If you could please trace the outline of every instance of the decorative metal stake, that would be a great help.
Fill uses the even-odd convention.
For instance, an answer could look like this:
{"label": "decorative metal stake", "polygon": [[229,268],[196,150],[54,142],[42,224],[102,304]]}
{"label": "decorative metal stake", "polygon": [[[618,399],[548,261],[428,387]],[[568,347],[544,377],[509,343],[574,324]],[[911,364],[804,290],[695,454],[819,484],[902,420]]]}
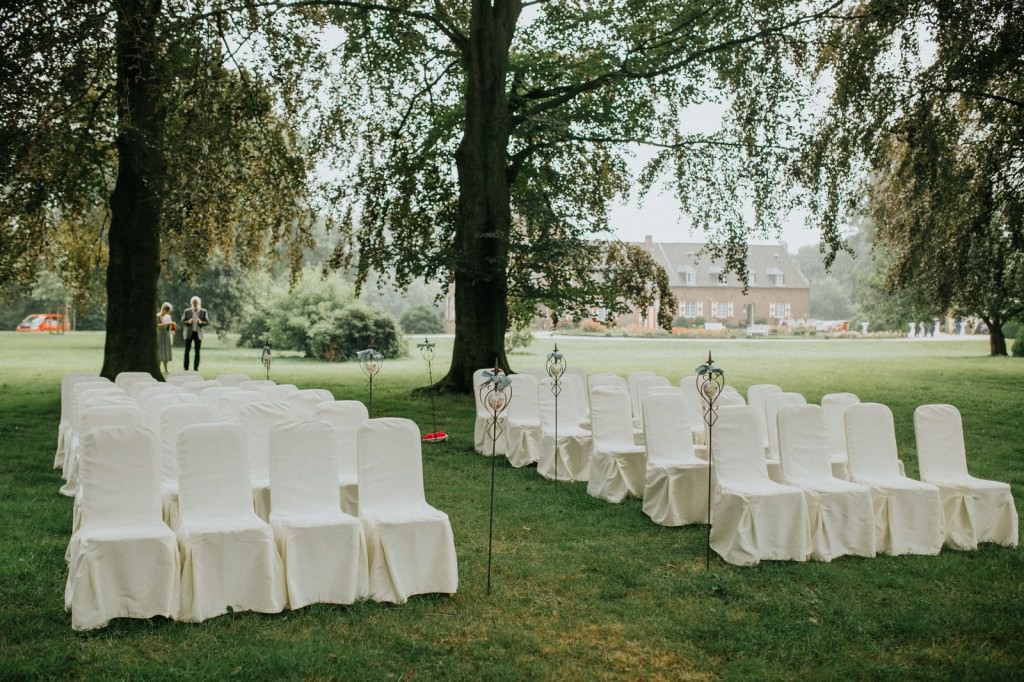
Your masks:
{"label": "decorative metal stake", "polygon": [[486,591],[489,596],[491,589],[491,575],[493,531],[495,478],[496,454],[496,441],[501,432],[499,417],[506,409],[512,398],[511,382],[498,365],[497,358],[494,369],[483,372],[483,381],[478,390],[481,403],[490,414],[490,424],[489,428],[492,442],[490,494],[489,528],[488,547],[487,576]]}
{"label": "decorative metal stake", "polygon": [[269,380],[272,357],[271,347],[268,339],[265,343],[261,353],[261,364],[265,367],[266,379]]}
{"label": "decorative metal stake", "polygon": [[558,460],[558,399],[562,389],[561,384],[561,379],[566,370],[566,362],[564,356],[557,348],[557,343],[555,343],[553,351],[547,356],[546,367],[546,371],[548,375],[552,380],[551,391],[554,397],[554,411],[555,415],[554,430],[554,481],[557,486],[558,480],[557,470]]}
{"label": "decorative metal stake", "polygon": [[[435,344],[426,337],[423,342],[416,345],[419,350],[428,367],[428,382],[429,386],[433,387],[432,372],[432,361],[434,356]],[[432,417],[433,434],[436,436],[438,431],[436,420],[436,406],[435,391],[431,388],[429,392],[431,397]],[[439,441],[429,441],[433,443]]]}
{"label": "decorative metal stake", "polygon": [[696,375],[695,379],[698,392],[705,405],[703,416],[707,432],[707,448],[709,468],[708,487],[707,520],[706,571],[710,564],[711,504],[713,453],[713,440],[712,436],[713,428],[718,416],[715,404],[724,387],[724,372],[721,368],[715,367],[709,350],[707,361],[695,369]]}
{"label": "decorative metal stake", "polygon": [[361,369],[368,378],[369,401],[368,404],[368,416],[373,417],[373,385],[375,376],[378,374],[382,367],[384,358],[382,354],[371,347],[358,352],[357,356]]}

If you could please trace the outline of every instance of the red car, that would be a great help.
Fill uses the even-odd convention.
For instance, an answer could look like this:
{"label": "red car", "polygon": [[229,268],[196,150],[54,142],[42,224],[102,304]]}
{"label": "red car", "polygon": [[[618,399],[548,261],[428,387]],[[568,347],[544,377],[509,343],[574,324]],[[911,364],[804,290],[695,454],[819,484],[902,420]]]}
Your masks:
{"label": "red car", "polygon": [[39,332],[62,333],[70,330],[70,322],[64,315],[47,313],[43,314],[29,314],[16,328],[16,332]]}

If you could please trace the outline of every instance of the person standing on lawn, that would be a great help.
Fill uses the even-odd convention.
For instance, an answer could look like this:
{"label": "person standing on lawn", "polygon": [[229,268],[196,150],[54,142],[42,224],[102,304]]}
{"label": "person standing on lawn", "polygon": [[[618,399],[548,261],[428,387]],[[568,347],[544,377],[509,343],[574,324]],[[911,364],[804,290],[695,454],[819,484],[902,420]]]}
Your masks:
{"label": "person standing on lawn", "polygon": [[172,336],[176,328],[176,326],[171,316],[172,307],[170,303],[166,302],[161,307],[160,311],[157,315],[158,353],[158,358],[163,367],[163,371],[165,375],[169,374],[169,363],[172,359]]}
{"label": "person standing on lawn", "polygon": [[184,370],[189,370],[190,349],[195,346],[194,360],[192,370],[198,371],[200,360],[200,353],[203,337],[203,328],[210,323],[207,310],[201,307],[201,299],[197,296],[192,296],[190,303],[190,307],[185,310],[181,319],[185,343],[184,360]]}

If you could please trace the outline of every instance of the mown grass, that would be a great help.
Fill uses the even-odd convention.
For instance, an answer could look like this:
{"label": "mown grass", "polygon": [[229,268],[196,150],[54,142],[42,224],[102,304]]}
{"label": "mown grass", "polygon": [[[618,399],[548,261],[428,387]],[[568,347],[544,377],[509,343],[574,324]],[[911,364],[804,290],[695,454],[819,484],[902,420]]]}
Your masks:
{"label": "mown grass", "polygon": [[[84,333],[55,337],[0,334],[0,677],[140,678],[549,679],[827,678],[1019,678],[1024,660],[1024,556],[1020,550],[986,546],[974,553],[944,551],[937,557],[842,558],[829,564],[766,563],[754,568],[731,567],[712,556],[711,571],[704,570],[705,528],[658,528],[641,513],[639,500],[613,506],[586,496],[584,484],[551,484],[529,469],[515,470],[498,461],[492,592],[485,593],[490,461],[472,453],[472,399],[438,396],[438,428],[452,434],[449,442],[423,451],[427,499],[450,514],[459,555],[460,591],[453,597],[423,595],[400,607],[367,602],[348,607],[320,605],[278,615],[237,613],[198,624],[121,620],[96,633],[74,633],[61,605],[71,502],[57,493],[59,474],[51,468],[59,410],[59,376],[70,371],[97,371],[101,363],[102,335]],[[918,403],[951,402],[963,411],[972,473],[1011,482],[1019,511],[1024,495],[1021,437],[1023,361],[985,357],[987,345],[974,341],[627,341],[559,338],[569,362],[596,371],[654,370],[676,380],[705,359],[709,348],[733,385],[774,382],[816,401],[826,392],[846,390],[893,407],[901,451],[909,473],[916,474],[911,415]],[[426,367],[414,352],[409,358],[386,363],[375,389],[374,414],[413,417],[425,431],[434,429],[429,398],[411,396],[412,389],[426,383]],[[330,388],[338,398],[366,397],[365,381],[354,364],[327,365],[283,355],[275,359],[272,375],[277,381]],[[260,372],[258,352],[209,341],[204,348],[203,373]],[[551,342],[539,342],[511,359],[519,367],[541,364]],[[434,376],[445,369],[451,341],[440,338]]]}

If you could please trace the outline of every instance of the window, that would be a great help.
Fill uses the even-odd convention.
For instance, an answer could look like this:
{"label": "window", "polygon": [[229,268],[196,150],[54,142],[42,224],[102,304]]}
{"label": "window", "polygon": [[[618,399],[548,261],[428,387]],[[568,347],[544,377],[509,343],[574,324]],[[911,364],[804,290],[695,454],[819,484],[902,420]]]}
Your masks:
{"label": "window", "polygon": [[776,319],[788,319],[790,316],[790,303],[769,303],[769,317]]}
{"label": "window", "polygon": [[677,271],[684,285],[688,286],[692,286],[696,284],[696,275],[695,271],[692,267],[684,266],[680,266]]}
{"label": "window", "polygon": [[726,277],[719,265],[711,265],[708,270],[708,275],[713,284],[722,285],[726,283]]}
{"label": "window", "polygon": [[733,315],[733,302],[713,302],[711,305],[712,317],[719,319],[730,319]]}
{"label": "window", "polygon": [[757,277],[755,272],[748,271],[748,285],[753,286],[757,285]]}
{"label": "window", "polygon": [[683,317],[687,318],[691,318],[701,317],[703,314],[703,302],[687,301],[680,304]]}
{"label": "window", "polygon": [[782,270],[774,267],[767,268],[768,281],[771,286],[784,286],[785,282],[784,274]]}

